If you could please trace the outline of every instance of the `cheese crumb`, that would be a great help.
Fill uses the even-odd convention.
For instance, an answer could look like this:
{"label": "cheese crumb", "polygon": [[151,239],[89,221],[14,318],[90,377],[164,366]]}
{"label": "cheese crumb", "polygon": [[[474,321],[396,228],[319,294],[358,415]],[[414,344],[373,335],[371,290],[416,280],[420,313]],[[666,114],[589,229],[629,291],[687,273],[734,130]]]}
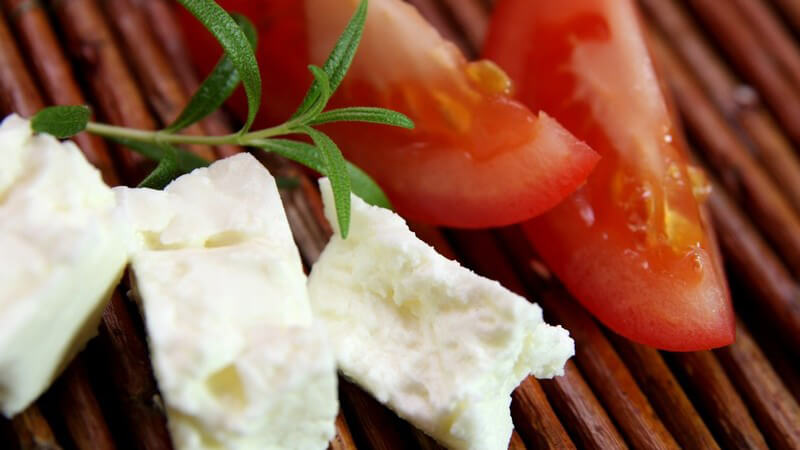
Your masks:
{"label": "cheese crumb", "polygon": [[[574,354],[574,344],[565,329],[547,325],[538,306],[444,257],[414,235],[399,216],[388,210],[369,205],[353,195],[349,238],[342,240],[337,230],[315,265],[309,278],[309,290],[314,315],[325,323],[341,371],[402,417],[449,448],[479,450],[506,449],[513,429],[509,409],[511,392],[529,373],[544,379],[562,374],[565,361]],[[324,178],[320,184],[327,218],[334,228],[338,228],[330,182]]]}
{"label": "cheese crumb", "polygon": [[135,289],[145,316],[154,371],[166,405],[170,430],[176,449],[325,449],[334,433],[334,423],[338,408],[335,362],[322,329],[312,319],[303,269],[273,177],[250,154],[239,154],[180,177],[162,191],[124,188],[115,189],[122,209],[138,232],[133,242],[132,265]]}
{"label": "cheese crumb", "polygon": [[12,114],[0,126],[0,319],[0,409],[9,418],[28,406],[46,389],[72,358],[96,332],[103,308],[127,261],[126,228],[114,215],[115,201],[112,191],[73,142],[60,142],[50,135],[33,135],[29,121]]}

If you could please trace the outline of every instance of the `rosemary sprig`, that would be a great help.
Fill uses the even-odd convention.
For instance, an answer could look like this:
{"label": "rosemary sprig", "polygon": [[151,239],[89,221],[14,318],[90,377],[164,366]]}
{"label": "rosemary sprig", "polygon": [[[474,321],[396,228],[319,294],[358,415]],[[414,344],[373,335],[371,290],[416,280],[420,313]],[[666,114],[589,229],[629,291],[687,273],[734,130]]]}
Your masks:
{"label": "rosemary sprig", "polygon": [[[362,0],[322,67],[308,66],[315,78],[299,107],[287,121],[277,126],[258,130],[250,130],[261,100],[261,80],[254,54],[258,36],[252,24],[244,16],[230,15],[211,0],[177,0],[206,26],[224,47],[224,55],[175,121],[158,132],[114,126],[90,121],[89,107],[72,105],[44,108],[32,118],[33,131],[51,134],[60,138],[67,138],[84,131],[109,138],[160,163],[141,185],[161,189],[177,176],[210,163],[176,146],[180,144],[235,145],[252,147],[275,153],[304,165],[329,177],[333,188],[339,226],[343,238],[347,237],[350,218],[350,193],[354,192],[368,202],[390,208],[388,200],[382,191],[368,175],[345,159],[336,144],[315,126],[332,122],[353,121],[383,124],[413,129],[414,123],[403,114],[382,108],[356,107],[324,110],[349,68],[361,39],[367,14],[368,0]],[[192,136],[176,134],[182,129],[200,120],[220,107],[240,82],[244,85],[248,100],[249,111],[244,126],[236,133],[219,136]],[[311,138],[312,144],[280,138],[291,134],[305,134]]]}

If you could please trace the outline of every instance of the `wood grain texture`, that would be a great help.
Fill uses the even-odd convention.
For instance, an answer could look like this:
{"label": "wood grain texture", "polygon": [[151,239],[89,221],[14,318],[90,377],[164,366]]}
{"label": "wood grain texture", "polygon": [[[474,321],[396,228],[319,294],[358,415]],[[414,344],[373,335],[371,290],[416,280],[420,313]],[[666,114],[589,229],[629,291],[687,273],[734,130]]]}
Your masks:
{"label": "wood grain texture", "polygon": [[[16,31],[17,40],[28,57],[33,71],[38,79],[48,103],[56,105],[77,105],[88,104],[82,93],[68,61],[60,45],[59,40],[50,23],[45,10],[40,3],[29,0],[3,0],[2,4],[12,21],[12,28]],[[82,150],[88,161],[100,170],[106,183],[112,186],[119,184],[119,180],[113,166],[110,154],[104,140],[98,137],[84,132],[77,135],[72,138]]]}
{"label": "wood grain texture", "polygon": [[538,381],[533,376],[527,376],[514,391],[512,395],[511,412],[515,427],[523,441],[531,448],[574,449],[576,448],[573,442],[549,405],[547,398]]}
{"label": "wood grain texture", "polygon": [[44,102],[33,80],[28,73],[27,69],[4,17],[0,15],[0,107],[5,113],[16,112],[25,117],[30,117],[44,106]]}
{"label": "wood grain texture", "polygon": [[42,414],[37,405],[33,404],[15,416],[11,421],[17,439],[20,450],[61,450],[62,446],[57,441],[49,424]]}
{"label": "wood grain texture", "polygon": [[762,434],[756,425],[743,401],[713,353],[706,351],[701,352],[673,353],[669,355],[683,376],[684,383],[689,387],[697,406],[703,411],[706,422],[714,432],[722,448],[731,449],[768,449],[767,445]]}
{"label": "wood grain texture", "polygon": [[53,386],[59,409],[70,435],[72,443],[78,450],[112,450],[118,448],[104,419],[104,414],[100,407],[89,383],[88,375],[81,355],[77,355]]}
{"label": "wood grain texture", "polygon": [[771,1],[793,26],[793,27],[796,32],[800,32],[800,0],[771,0]]}
{"label": "wood grain texture", "polygon": [[800,211],[800,176],[800,160],[791,143],[770,114],[761,103],[756,91],[739,79],[705,39],[684,7],[677,1],[640,0],[651,24],[666,36],[669,45],[681,58],[703,88],[704,94],[709,97],[724,116],[738,125],[753,144],[749,147],[754,155],[765,167],[796,211]]}
{"label": "wood grain texture", "polygon": [[760,314],[769,318],[772,327],[778,330],[784,338],[788,350],[800,354],[800,287],[772,250],[749,221],[744,211],[730,199],[726,192],[716,183],[708,203],[726,260],[734,272],[756,295],[746,297],[748,301],[758,309]]}
{"label": "wood grain texture", "polygon": [[488,28],[488,11],[485,6],[475,1],[453,0],[440,0],[450,12],[453,18],[469,43],[471,48],[471,52],[478,53],[483,44],[484,39]]}
{"label": "wood grain texture", "polygon": [[351,426],[358,448],[366,448],[378,450],[395,450],[416,448],[418,443],[408,424],[400,419],[356,385],[340,377],[340,396],[343,409]]}
{"label": "wood grain texture", "polygon": [[[786,387],[792,394],[796,401],[800,404],[800,360],[796,355],[796,349],[786,345],[786,342],[782,335],[776,331],[769,320],[758,320],[758,316],[752,316],[750,320],[746,322],[749,329],[752,333],[760,349],[763,351],[770,363],[778,374]],[[753,297],[757,297],[759,294],[749,294]],[[747,315],[748,311],[745,310],[742,312]],[[745,298],[748,294],[744,293]]]}
{"label": "wood grain texture", "polygon": [[351,434],[343,413],[341,409],[337,415],[335,424],[336,432],[329,445],[328,450],[351,450],[356,448],[355,443]]}
{"label": "wood grain texture", "polygon": [[[147,130],[154,130],[157,124],[150,114],[143,96],[133,77],[105,19],[95,0],[53,1],[52,6],[66,40],[66,46],[72,60],[78,62],[78,69],[91,87],[92,103],[96,105],[99,118],[111,124]],[[142,156],[129,150],[115,152],[119,167],[128,182],[135,183],[142,179],[153,164]]]}
{"label": "wood grain texture", "polygon": [[774,58],[762,48],[760,36],[749,24],[746,18],[738,8],[732,7],[730,3],[716,0],[688,0],[694,10],[704,23],[716,35],[716,40],[730,58],[745,75],[749,81],[755,84],[783,125],[784,129],[792,138],[796,145],[800,143],[800,87],[793,85]]}
{"label": "wood grain texture", "polygon": [[[184,37],[174,11],[175,5],[167,0],[132,0],[136,5],[146,16],[149,27],[167,56],[170,64],[187,95],[195,93],[200,85],[199,77],[207,74],[197,74],[191,63]],[[220,135],[229,134],[233,129],[229,119],[222,110],[218,110],[200,122],[202,126],[209,135]],[[228,157],[242,150],[238,147],[231,145],[222,145],[215,147],[218,157]]]}
{"label": "wood grain texture", "polygon": [[166,423],[166,416],[153,374],[146,343],[135,322],[120,288],[115,290],[109,303],[105,310],[99,332],[102,354],[108,362],[107,366],[118,406],[123,413],[127,428],[136,441],[138,448],[148,450],[167,449],[172,447]]}
{"label": "wood grain texture", "polygon": [[778,63],[789,80],[796,88],[800,88],[800,48],[773,10],[767,5],[766,0],[734,0],[731,2],[737,6],[742,16],[746,19],[749,26],[760,38],[759,44],[762,50],[768,52]]}
{"label": "wood grain texture", "polygon": [[557,414],[579,448],[600,450],[611,449],[627,449],[627,445],[615,426],[574,363],[571,359],[565,366],[565,375],[548,380],[541,380],[540,383]]}
{"label": "wood grain texture", "polygon": [[[757,341],[741,331],[736,345],[719,351],[659,356],[657,352],[612,339],[628,379],[634,379],[678,443],[687,448],[714,448],[706,433],[676,431],[696,423],[697,414],[679,415],[695,406],[723,448],[796,448],[798,385],[797,352],[787,357],[787,351],[798,350],[798,285],[770,243],[787,253],[779,221],[762,217],[761,208],[770,208],[759,200],[776,194],[797,213],[800,209],[800,164],[789,137],[797,139],[797,127],[782,129],[770,114],[774,112],[782,125],[797,123],[790,115],[798,92],[761,85],[772,76],[797,89],[790,55],[773,30],[760,31],[759,25],[774,22],[776,17],[761,17],[766,0],[734,0],[712,4],[710,0],[691,0],[695,13],[710,27],[711,35],[759,92],[744,83],[717,54],[677,0],[640,0],[654,26],[668,37],[668,47],[696,87],[680,107],[697,115],[690,126],[724,182],[708,200],[729,268],[753,295],[736,294],[749,308],[762,311],[782,340],[770,344],[755,330]],[[96,69],[93,65],[114,64],[106,46],[118,52],[129,45],[130,37],[104,33],[113,28],[101,16],[99,29],[80,29],[98,24],[92,17],[99,9],[95,0],[65,0],[52,2],[62,35],[54,33],[45,10],[31,0],[1,0],[7,15],[0,19],[0,110],[35,111],[46,103],[86,103],[76,77],[88,87],[88,101],[96,103],[102,119],[111,120],[106,114],[146,126],[136,115],[148,116],[153,124],[164,121],[164,106],[124,61],[119,67],[132,83],[115,76],[113,68]],[[513,397],[514,420],[531,448],[626,448],[623,434],[634,447],[658,445],[630,432],[633,422],[625,388],[600,385],[617,382],[613,359],[600,350],[600,363],[583,354],[567,365],[566,376],[543,381]],[[119,385],[114,401],[125,404],[126,426],[142,441],[141,448],[164,448],[168,438],[144,343],[132,316],[120,319],[118,314],[129,314],[125,299],[116,298],[117,312],[107,314],[100,336],[113,385]],[[331,444],[331,449],[354,449],[357,441],[365,448],[442,448],[361,392],[373,406],[357,406],[337,418],[338,435]],[[330,234],[313,181],[291,164],[270,157],[264,158],[273,173],[299,177],[301,187],[281,192],[305,262],[314,262]],[[469,54],[476,54],[490,1],[413,0],[423,13]],[[161,14],[170,8],[165,0],[120,0],[123,13],[133,4],[146,18],[144,27],[152,31],[181,90],[188,94],[198,81],[175,35],[174,16]],[[36,432],[43,443],[28,448],[54,448],[45,418],[33,407],[13,420],[15,425],[27,421],[16,437]],[[101,101],[97,77],[116,84],[117,93],[134,92],[143,108],[133,107],[132,119],[125,111],[135,100],[104,110],[114,101]],[[528,261],[517,261],[510,271],[523,273],[526,283],[516,282],[519,291],[551,292]],[[80,146],[107,177],[115,175],[110,159],[97,158],[105,146],[78,136]],[[800,24],[800,3],[795,0],[771,0],[787,22]],[[116,152],[112,154],[130,183],[138,167]],[[72,420],[78,437],[93,430],[84,422],[103,417],[95,413]],[[526,416],[548,408],[559,429],[539,431],[548,421]],[[55,389],[51,394],[59,408],[73,408],[79,401]],[[202,125],[208,133],[223,134],[232,126],[224,119]],[[766,189],[751,177],[750,166],[761,166],[762,177],[771,178],[774,188]],[[442,239],[436,246],[440,249],[450,246],[439,230],[430,227],[426,240]],[[85,375],[78,375],[76,395],[92,392]],[[358,394],[342,394],[342,404],[360,404]],[[526,448],[522,438],[515,432],[508,448]],[[749,28],[731,37],[731,23],[747,23]],[[560,301],[564,291],[542,302],[549,316],[553,313],[546,303]],[[744,164],[730,152],[751,153],[751,162]],[[515,254],[507,245],[506,230],[499,234],[504,253]],[[239,148],[216,149],[216,155],[230,155]],[[756,35],[755,44],[742,42],[741,35]],[[759,94],[764,94],[771,112],[760,105]],[[361,431],[377,418],[368,438]],[[64,12],[64,4],[78,12],[75,18]],[[67,44],[71,56],[66,59],[60,45]],[[685,405],[682,386],[694,405]],[[69,373],[59,380],[59,385],[71,382]],[[484,248],[472,242],[458,248]],[[350,435],[347,420],[354,424],[355,437]],[[563,432],[570,441],[553,439]],[[447,235],[457,243],[460,232]],[[451,249],[443,251],[454,259],[457,255]],[[589,385],[581,372],[593,377]],[[68,88],[59,90],[59,79]],[[573,302],[569,308],[582,312]],[[598,373],[609,377],[594,380]],[[769,74],[763,67],[777,68]]]}
{"label": "wood grain texture", "polygon": [[612,333],[608,333],[615,348],[618,352],[659,415],[680,445],[684,448],[709,449],[719,449],[719,446],[704,422],[662,357],[658,351],[652,348],[632,342]]}
{"label": "wood grain texture", "polygon": [[[164,50],[153,33],[145,32],[150,29],[146,15],[130,0],[103,0],[101,4],[105,10],[107,18],[119,36],[131,69],[135,73],[147,100],[162,125],[170,124],[180,113],[189,101],[189,95],[179,81]],[[184,147],[207,160],[213,160],[215,156],[214,151],[211,147],[203,145],[188,145]],[[186,128],[183,133],[191,135],[203,135],[204,131],[198,123]]]}
{"label": "wood grain texture", "polygon": [[714,351],[718,358],[740,390],[765,436],[772,447],[778,449],[800,449],[800,406],[783,384],[743,323],[740,320],[737,324],[737,332],[735,344]]}
{"label": "wood grain texture", "polygon": [[405,0],[409,3],[412,4],[427,21],[434,26],[443,37],[447,40],[454,43],[466,56],[475,56],[476,50],[471,43],[457,27],[453,17],[449,13],[448,9],[441,2],[434,0]]}
{"label": "wood grain texture", "polygon": [[527,447],[525,445],[518,433],[514,432],[513,431],[512,436],[509,445],[509,450],[526,450]]}

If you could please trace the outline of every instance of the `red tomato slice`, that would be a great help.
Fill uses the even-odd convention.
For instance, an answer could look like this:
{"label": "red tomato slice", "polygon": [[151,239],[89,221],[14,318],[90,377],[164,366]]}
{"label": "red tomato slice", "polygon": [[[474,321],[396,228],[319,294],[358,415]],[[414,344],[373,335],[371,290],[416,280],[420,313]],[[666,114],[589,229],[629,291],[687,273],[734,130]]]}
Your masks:
{"label": "red tomato slice", "polygon": [[[380,106],[403,112],[415,121],[416,130],[395,129],[381,125],[342,123],[324,127],[342,149],[347,158],[372,175],[385,191],[399,212],[410,219],[455,227],[482,227],[506,225],[531,218],[551,208],[577,188],[585,179],[598,161],[598,155],[546,115],[536,115],[508,95],[509,84],[505,74],[494,65],[485,61],[469,63],[453,44],[446,41],[409,5],[399,0],[372,0],[363,37],[352,67],[331,103],[331,107],[358,106]],[[355,9],[356,1],[308,0],[306,19],[310,62],[321,65]],[[300,66],[296,60],[275,57],[289,53],[300,54],[305,50],[290,39],[276,39],[276,33],[262,28],[264,21],[258,19],[263,12],[253,11],[261,36],[258,54],[264,72],[282,72],[290,65],[293,74]],[[265,84],[265,101],[285,96],[288,91],[274,92]],[[283,0],[260,5],[259,9],[276,10]],[[303,96],[298,95],[283,117],[287,117]],[[240,2],[222,2],[222,6],[242,6]],[[309,86],[305,78],[290,85]],[[243,104],[237,103],[238,113],[244,114]],[[197,48],[196,52],[207,52],[207,48]]]}
{"label": "red tomato slice", "polygon": [[644,40],[634,5],[628,0],[566,0],[550,1],[504,0],[497,3],[484,54],[498,62],[517,83],[517,98],[530,107],[548,112],[604,157],[586,185],[550,212],[525,224],[526,232],[537,250],[582,304],[611,329],[635,341],[663,349],[684,351],[706,349],[730,344],[734,337],[734,317],[720,261],[716,257],[716,247],[707,234],[709,226],[702,218],[696,197],[708,193],[700,172],[689,166],[686,151],[671,117]]}

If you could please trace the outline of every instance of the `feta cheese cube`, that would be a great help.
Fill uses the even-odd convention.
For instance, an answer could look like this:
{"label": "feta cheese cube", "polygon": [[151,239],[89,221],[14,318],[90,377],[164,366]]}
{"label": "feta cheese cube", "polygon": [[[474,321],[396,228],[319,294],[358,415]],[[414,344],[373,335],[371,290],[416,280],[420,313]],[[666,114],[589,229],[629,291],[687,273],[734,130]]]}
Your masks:
{"label": "feta cheese cube", "polygon": [[[341,371],[402,417],[449,448],[483,450],[506,449],[513,429],[509,409],[511,392],[529,374],[545,378],[562,374],[565,362],[574,352],[574,344],[565,329],[547,325],[538,306],[502,287],[499,283],[479,276],[442,256],[412,233],[402,219],[391,211],[370,205],[353,195],[349,238],[343,240],[336,232],[313,268],[309,280],[309,292],[315,317],[325,322]],[[330,183],[324,178],[320,183],[328,221],[338,229]]]}
{"label": "feta cheese cube", "polygon": [[313,323],[302,265],[287,222],[274,179],[250,154],[240,154],[178,178],[163,191],[122,188],[116,190],[121,208],[137,229],[132,266],[135,293],[143,309],[155,375],[166,405],[169,429],[177,449],[223,448],[260,449],[325,449],[334,432],[334,422],[338,409],[335,362],[319,324]]}
{"label": "feta cheese cube", "polygon": [[20,412],[39,396],[74,356],[96,332],[105,302],[121,275],[127,261],[126,228],[114,215],[115,199],[111,190],[72,142],[60,142],[50,135],[33,135],[28,121],[12,114],[0,126],[0,321],[0,409],[8,417]]}

